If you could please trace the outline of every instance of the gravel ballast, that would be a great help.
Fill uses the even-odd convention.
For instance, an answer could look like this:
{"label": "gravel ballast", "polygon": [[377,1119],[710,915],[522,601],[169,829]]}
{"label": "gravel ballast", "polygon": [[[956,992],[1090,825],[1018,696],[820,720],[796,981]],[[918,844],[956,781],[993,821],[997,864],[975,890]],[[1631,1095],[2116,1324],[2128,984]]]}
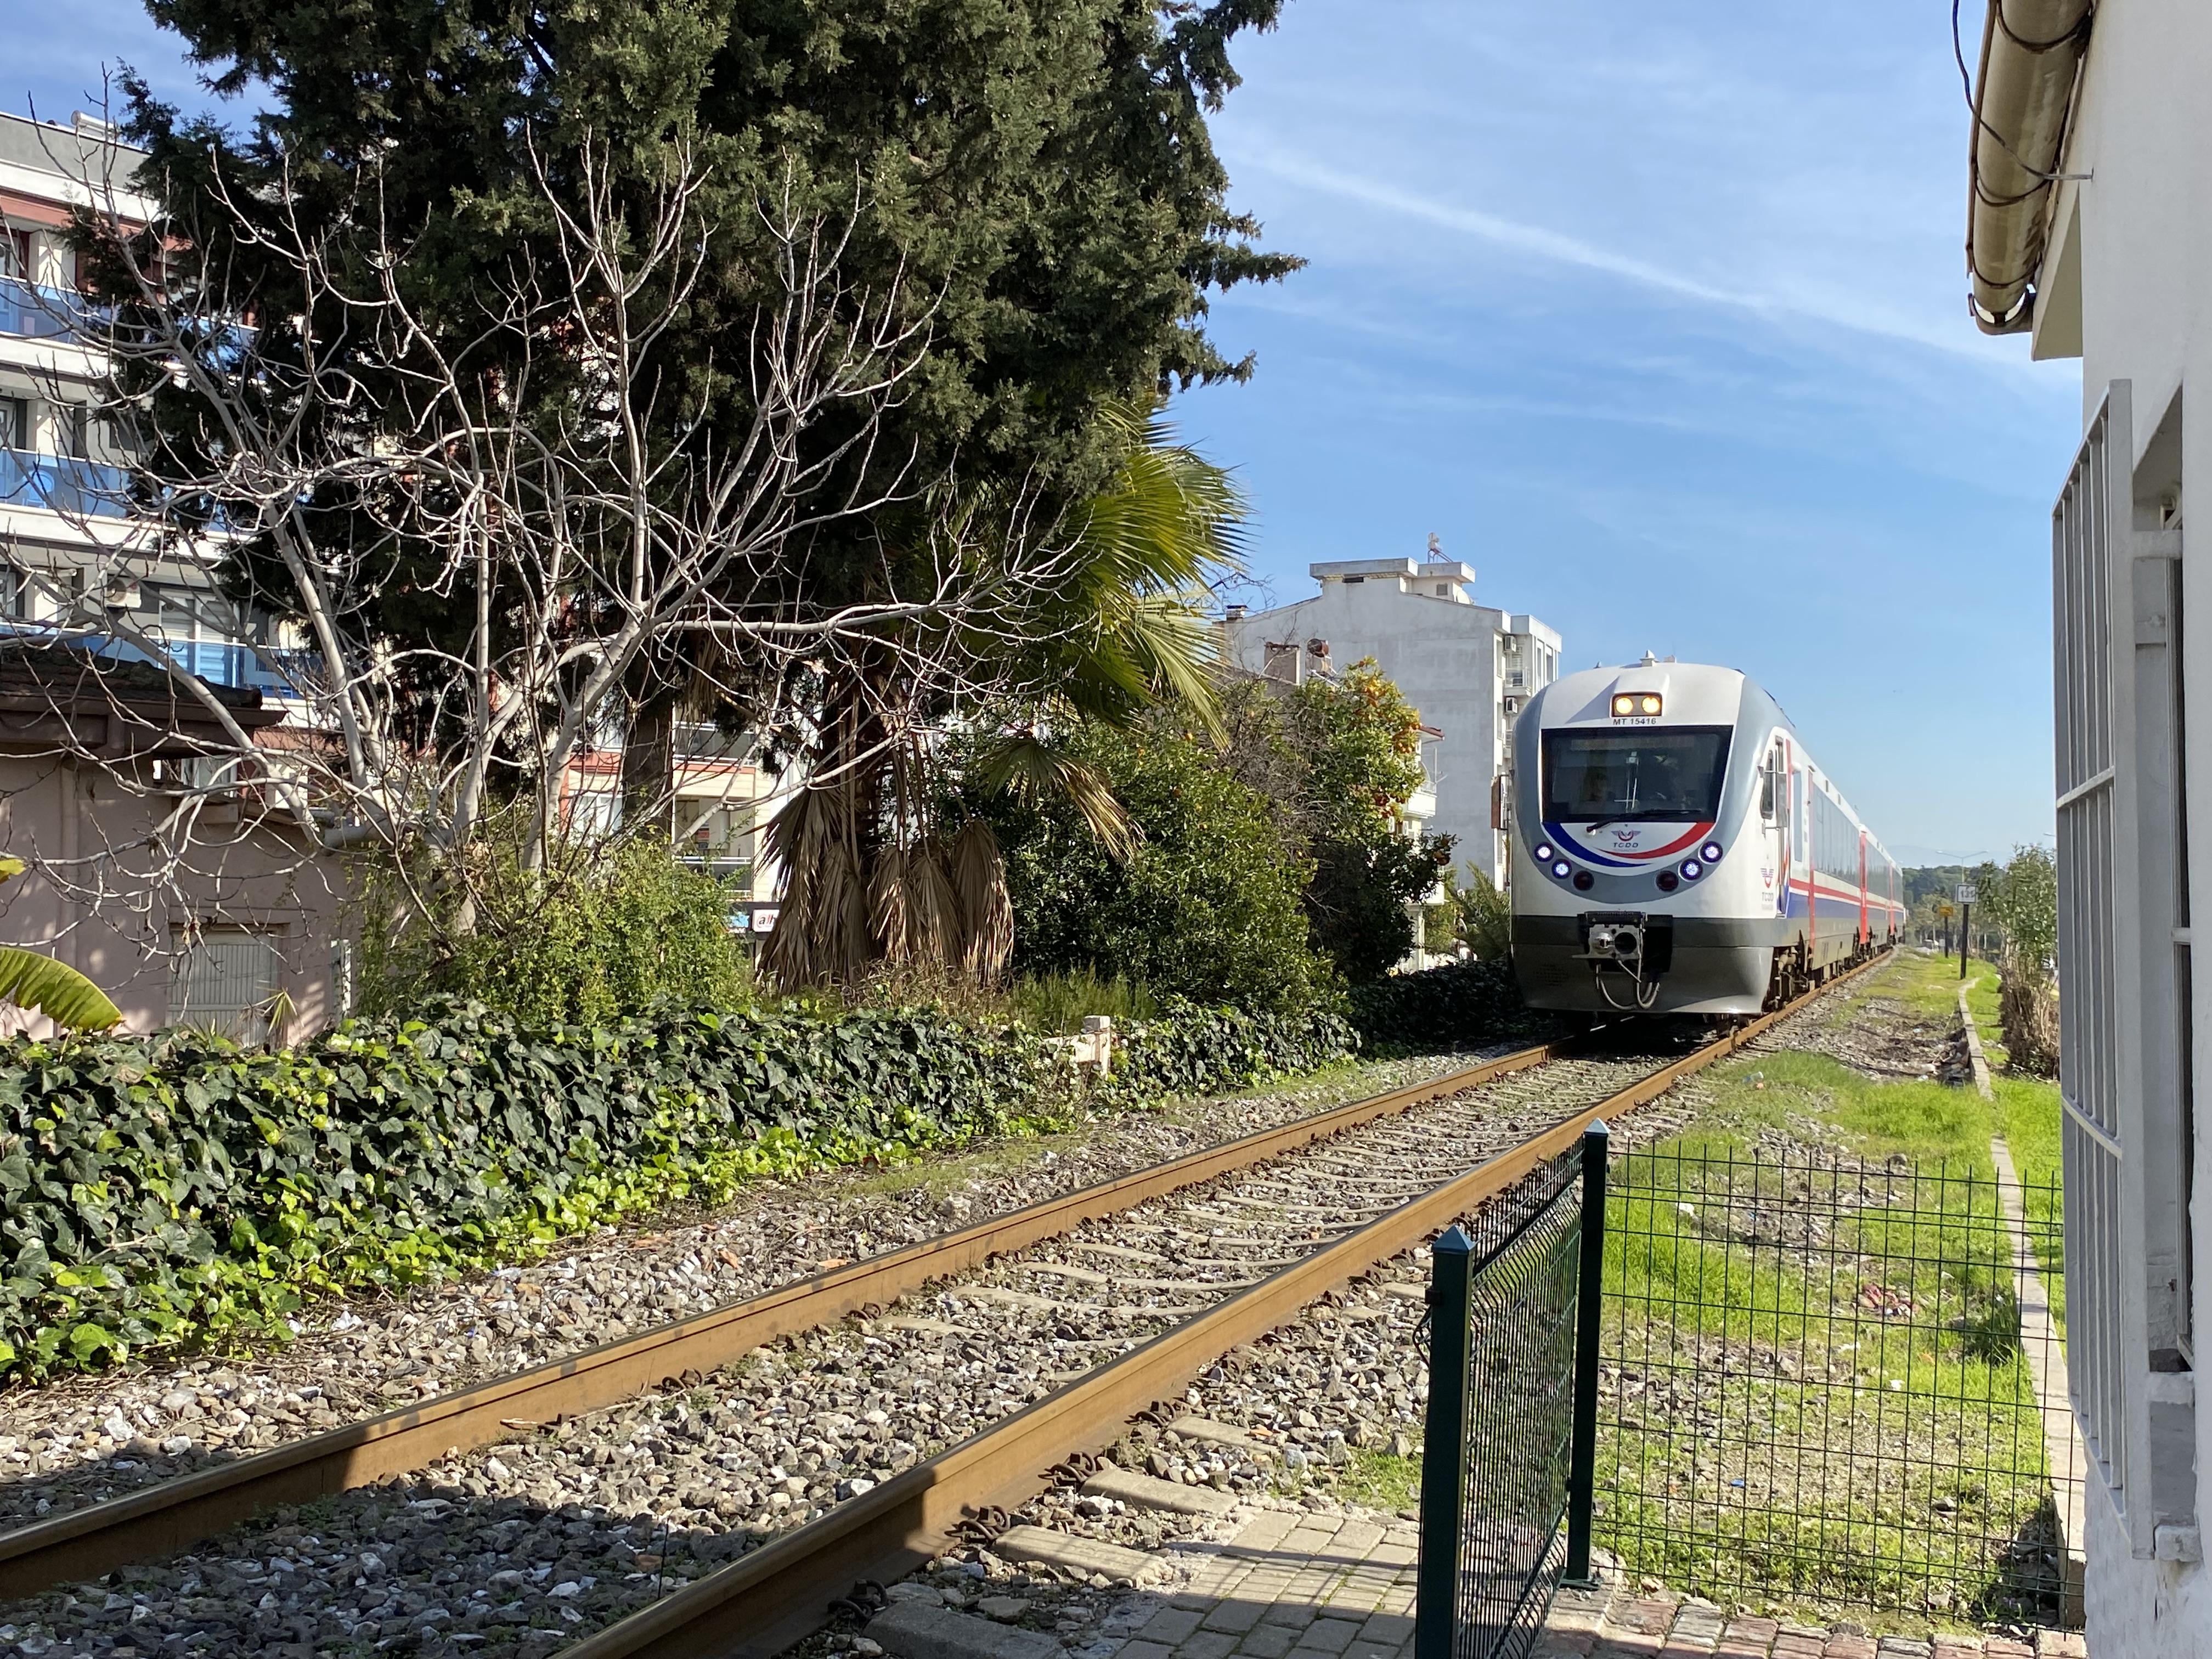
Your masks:
{"label": "gravel ballast", "polygon": [[563,1242],[539,1260],[393,1297],[318,1303],[289,1341],[252,1353],[151,1364],[0,1392],[0,1528],[11,1527],[442,1394],[778,1287],[828,1267],[914,1243],[1352,1100],[1437,1076],[1516,1045],[1490,1050],[1359,1063],[1269,1090],[1179,1104],[1161,1112],[1103,1117],[1062,1135],[988,1143],[892,1171],[841,1169],[791,1182],[764,1182],[718,1210]]}
{"label": "gravel ballast", "polygon": [[[532,1656],[550,1652],[988,1425],[1370,1215],[1389,1194],[1455,1172],[1650,1068],[1649,1061],[1574,1062],[1514,1077],[1085,1228],[904,1303],[886,1315],[783,1342],[677,1394],[657,1394],[449,1460],[416,1477],[319,1502],[168,1562],[0,1611],[9,1639],[28,1654],[465,1652],[483,1645]],[[837,1225],[880,1248],[944,1229],[936,1188],[909,1188],[902,1219],[876,1190],[852,1182]],[[1127,1139],[1107,1150],[1091,1141],[1081,1176],[1029,1170],[994,1209],[1115,1174]],[[1320,1467],[1353,1431],[1306,1430],[1303,1404],[1285,1419],[1284,1468]],[[1414,1391],[1402,1360],[1395,1389],[1384,1367],[1337,1392],[1390,1418],[1413,1408]],[[1206,1138],[1221,1139],[1322,1103],[1278,1096],[1243,1103]],[[1154,1123],[1169,1145],[1128,1160],[1131,1168],[1203,1145],[1194,1125]],[[1255,1494],[1276,1477],[1254,1462],[1205,1479]],[[1074,1497],[1069,1509],[1091,1521],[1125,1519],[1112,1500]],[[807,1267],[840,1253],[819,1222],[809,1231]],[[1369,1072],[1350,1095],[1394,1085]],[[1402,1338],[1392,1323],[1376,1327],[1376,1342]],[[1149,1522],[1139,1516],[1127,1532],[1141,1546]],[[1393,1317],[1418,1305],[1393,1296]]]}

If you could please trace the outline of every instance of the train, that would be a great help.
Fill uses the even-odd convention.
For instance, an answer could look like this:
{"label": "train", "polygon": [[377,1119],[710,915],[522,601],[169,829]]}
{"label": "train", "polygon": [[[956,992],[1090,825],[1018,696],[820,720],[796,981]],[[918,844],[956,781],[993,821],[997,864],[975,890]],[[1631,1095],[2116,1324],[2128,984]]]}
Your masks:
{"label": "train", "polygon": [[1565,675],[1531,696],[1513,726],[1510,884],[1515,973],[1529,1006],[1579,1014],[1753,1015],[1778,1005],[1899,939],[1906,918],[1901,871],[1809,751],[1777,701],[1742,672],[1646,658],[1638,664]]}

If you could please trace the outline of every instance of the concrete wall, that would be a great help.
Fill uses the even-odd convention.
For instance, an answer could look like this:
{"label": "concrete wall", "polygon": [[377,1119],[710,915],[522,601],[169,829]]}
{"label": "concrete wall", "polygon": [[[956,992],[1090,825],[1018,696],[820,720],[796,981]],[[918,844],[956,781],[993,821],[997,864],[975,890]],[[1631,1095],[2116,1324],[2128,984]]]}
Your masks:
{"label": "concrete wall", "polygon": [[2087,1648],[2091,1659],[2204,1659],[2212,1654],[2212,1595],[2207,1595],[2207,1573],[2202,1565],[2134,1559],[2124,1531],[2093,1476],[2087,1516],[2085,1598]]}
{"label": "concrete wall", "polygon": [[[1330,579],[1313,598],[1225,623],[1226,647],[1231,660],[1255,674],[1267,672],[1267,643],[1325,639],[1332,664],[1339,672],[1370,656],[1419,711],[1424,722],[1443,733],[1434,751],[1435,817],[1425,828],[1455,836],[1455,866],[1474,862],[1497,884],[1504,880],[1503,838],[1492,826],[1491,787],[1508,759],[1501,704],[1504,692],[1501,646],[1508,614],[1460,598],[1416,590],[1411,580],[1370,575],[1355,584]],[[1541,637],[1556,654],[1558,637],[1544,628]]]}
{"label": "concrete wall", "polygon": [[[170,975],[181,939],[191,927],[246,930],[272,945],[277,965],[276,984],[292,1005],[289,1019],[272,1035],[281,1043],[304,1040],[338,1012],[335,965],[344,915],[343,872],[334,859],[313,855],[297,831],[243,822],[237,808],[216,802],[204,808],[187,867],[169,887],[154,879],[155,861],[144,843],[170,799],[128,790],[112,775],[56,757],[0,756],[0,853],[26,860],[32,868],[0,888],[0,943],[37,947],[94,979],[124,1012],[128,1030],[144,1034],[169,1024]],[[0,1030],[45,1035],[51,1030],[43,1018],[0,1007]],[[81,889],[104,889],[97,902],[87,902]]]}
{"label": "concrete wall", "polygon": [[[2094,177],[2063,185],[2053,211],[2054,241],[2039,292],[2037,356],[2082,355],[2085,423],[2118,379],[2131,381],[2136,526],[2151,530],[2179,507],[2182,530],[2183,705],[2190,733],[2212,733],[2212,9],[2197,0],[2100,0],[2062,172]],[[2124,1528],[2101,1483],[2093,1477],[2088,1495],[2087,1638],[2094,1659],[2212,1656],[2212,1577],[2203,1563],[2154,1559]],[[2193,975],[2194,1091],[2197,1114],[2192,1319],[2200,1366],[2212,1350],[2212,969],[2201,963]],[[2212,749],[2201,736],[2188,745],[2186,859],[2200,908],[2212,892]],[[2193,1421],[2160,1455],[2194,1458],[2199,1515],[2212,1480],[2212,1406],[2197,1401]],[[2203,407],[2194,422],[2183,420],[2185,387]],[[2186,1373],[2155,1379],[2169,1390],[2194,1383]],[[2185,507],[2193,500],[2203,523],[2192,536]],[[2045,480],[2054,496],[2064,478]]]}

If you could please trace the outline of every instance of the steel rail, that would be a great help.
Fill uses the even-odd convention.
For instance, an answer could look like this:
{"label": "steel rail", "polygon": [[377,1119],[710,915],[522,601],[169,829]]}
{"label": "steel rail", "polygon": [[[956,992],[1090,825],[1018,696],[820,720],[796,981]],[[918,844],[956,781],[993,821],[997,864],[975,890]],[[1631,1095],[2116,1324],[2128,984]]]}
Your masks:
{"label": "steel rail", "polygon": [[1002,1421],[565,1650],[562,1659],[768,1659],[828,1622],[828,1605],[860,1581],[893,1582],[941,1553],[963,1520],[988,1508],[1015,1509],[1047,1486],[1054,1466],[1113,1443],[1132,1416],[1172,1395],[1222,1354],[1281,1325],[1322,1296],[1431,1237],[1576,1144],[1591,1121],[1642,1107],[1818,998],[1889,958],[1886,951],[1775,1011],[1736,1029],[1459,1177],[1444,1183]]}
{"label": "steel rail", "polygon": [[816,1328],[1066,1231],[1082,1223],[1283,1154],[1358,1126],[1562,1057],[1571,1042],[1540,1044],[1266,1130],[629,1337],[0,1534],[0,1597],[15,1599],[186,1548],[277,1505],[305,1502],[426,1467],[448,1455],[511,1437],[514,1422],[545,1423],[618,1403],[672,1377],[718,1370],[777,1338]]}

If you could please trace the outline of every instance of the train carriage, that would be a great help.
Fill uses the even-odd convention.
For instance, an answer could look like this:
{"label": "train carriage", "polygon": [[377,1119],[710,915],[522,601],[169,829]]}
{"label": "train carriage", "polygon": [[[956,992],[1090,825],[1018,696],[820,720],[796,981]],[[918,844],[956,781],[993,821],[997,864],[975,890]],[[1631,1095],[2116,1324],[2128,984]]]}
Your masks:
{"label": "train carriage", "polygon": [[1905,922],[1901,873],[1765,691],[1738,670],[1646,659],[1634,665],[1567,675],[1531,698],[1514,728],[1511,889],[1516,972],[1530,1006],[1567,1011],[1752,1015],[1898,939]]}

